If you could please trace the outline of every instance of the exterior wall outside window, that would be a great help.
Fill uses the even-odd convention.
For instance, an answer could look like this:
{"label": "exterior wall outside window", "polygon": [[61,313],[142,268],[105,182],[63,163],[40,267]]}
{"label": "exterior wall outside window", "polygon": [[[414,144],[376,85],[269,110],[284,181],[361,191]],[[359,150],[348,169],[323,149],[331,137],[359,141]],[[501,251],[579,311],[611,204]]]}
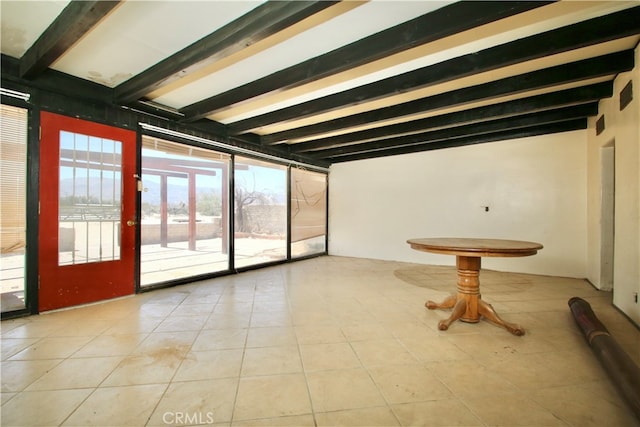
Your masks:
{"label": "exterior wall outside window", "polygon": [[246,157],[236,156],[234,164],[234,248],[235,254],[234,267],[239,268],[286,259],[287,255],[287,167],[280,165]]}

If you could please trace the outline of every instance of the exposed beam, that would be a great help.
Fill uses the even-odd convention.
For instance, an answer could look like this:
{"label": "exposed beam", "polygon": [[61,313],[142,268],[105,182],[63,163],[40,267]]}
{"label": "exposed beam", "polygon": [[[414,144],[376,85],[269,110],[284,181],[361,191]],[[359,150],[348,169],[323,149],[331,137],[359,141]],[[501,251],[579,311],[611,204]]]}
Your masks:
{"label": "exposed beam", "polygon": [[241,133],[254,130],[264,126],[282,123],[368,102],[453,80],[475,74],[490,71],[510,65],[557,54],[576,49],[640,33],[640,6],[630,9],[585,21],[483,50],[479,52],[465,55],[405,73],[334,94],[235,122],[231,125],[232,133]]}
{"label": "exposed beam", "polygon": [[370,129],[302,142],[289,145],[291,152],[305,152],[342,146],[358,142],[365,142],[395,135],[402,135],[437,128],[457,126],[469,123],[504,117],[511,117],[523,114],[591,102],[611,96],[613,91],[613,82],[609,81],[581,87],[504,102],[497,104],[470,109],[387,126]]}
{"label": "exposed beam", "polygon": [[[32,79],[44,71],[57,59],[62,55],[87,32],[91,29],[114,8],[118,5],[121,1],[94,0],[96,1],[71,1],[51,24],[25,53],[20,60],[20,77]],[[38,7],[35,3],[33,7]]]}
{"label": "exposed beam", "polygon": [[[380,127],[297,143],[290,145],[291,149],[295,151],[305,151],[320,148],[324,145],[345,142],[370,139],[401,133],[413,130],[424,130],[435,127],[444,126],[449,126],[464,122],[485,119],[502,114],[514,114],[543,109],[587,102],[611,96],[613,88],[611,80],[609,81],[547,94],[540,95],[493,105],[416,120],[410,122]],[[325,124],[306,126],[278,132],[262,136],[262,144],[271,145],[309,137],[322,132],[318,127]]]}
{"label": "exposed beam", "polygon": [[493,1],[495,2],[460,2],[449,5],[419,17],[334,50],[241,86],[203,100],[183,108],[182,111],[189,120],[201,118],[220,110],[239,105],[246,101],[256,99],[268,94],[296,87],[397,53],[460,32],[545,5],[551,2]]}
{"label": "exposed beam", "polygon": [[370,159],[379,157],[413,153],[441,149],[451,148],[470,145],[528,137],[578,130],[587,128],[587,119],[584,118],[551,124],[536,125],[531,127],[497,132],[488,134],[476,135],[460,138],[429,143],[419,144],[398,148],[361,153],[350,155],[337,157],[328,159],[333,163]]}
{"label": "exposed beam", "polygon": [[[137,130],[139,123],[143,122],[161,128],[205,139],[221,142],[260,154],[288,159],[322,168],[328,168],[330,163],[303,154],[291,153],[287,147],[268,147],[261,145],[257,135],[247,134],[229,137],[224,126],[211,120],[203,120],[195,123],[181,124],[171,117],[164,117],[160,114],[152,114],[132,108],[123,108],[112,104],[112,90],[99,84],[68,75],[52,69],[47,70],[35,80],[22,79],[18,75],[18,59],[2,54],[0,55],[1,81],[0,86],[22,92],[31,93],[31,102],[43,109],[77,117],[82,119],[111,124],[115,126]],[[144,129],[143,134],[160,138],[166,138],[166,134]],[[207,148],[211,147],[176,137],[174,140]],[[3,96],[3,103],[11,101]]]}
{"label": "exposed beam", "polygon": [[[634,67],[634,50],[628,50],[526,73],[466,88],[456,90],[408,102],[348,116],[300,128],[307,135],[313,135],[331,132],[338,130],[402,117],[467,103],[495,98],[512,94],[520,93],[530,90],[541,89],[557,85],[611,75],[630,70]],[[233,133],[234,129],[229,124],[229,132]]]}
{"label": "exposed beam", "polygon": [[202,66],[222,59],[240,51],[286,28],[291,26],[312,15],[337,3],[333,1],[270,1],[260,5],[248,13],[175,54],[167,58],[134,77],[121,84],[115,88],[115,102],[121,104],[127,104],[142,97],[148,93],[171,81],[176,80]]}
{"label": "exposed beam", "polygon": [[329,158],[358,153],[404,147],[417,144],[441,141],[508,130],[517,129],[537,125],[561,122],[591,116],[595,116],[598,112],[598,102],[593,103],[527,114],[521,116],[504,118],[466,125],[398,137],[394,137],[370,142],[323,150],[313,152],[312,155],[321,158]]}

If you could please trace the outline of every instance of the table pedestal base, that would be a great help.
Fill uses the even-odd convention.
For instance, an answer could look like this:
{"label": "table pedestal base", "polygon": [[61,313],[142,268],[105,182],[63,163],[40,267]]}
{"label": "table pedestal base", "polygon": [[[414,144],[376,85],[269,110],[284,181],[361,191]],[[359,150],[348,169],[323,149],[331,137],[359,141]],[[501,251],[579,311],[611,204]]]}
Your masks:
{"label": "table pedestal base", "polygon": [[449,318],[441,320],[438,325],[439,330],[447,330],[452,323],[457,320],[472,323],[477,323],[482,317],[518,336],[524,335],[525,331],[521,326],[513,323],[507,322],[500,318],[491,305],[481,300],[479,289],[479,276],[481,261],[480,257],[457,256],[456,262],[457,270],[457,294],[448,297],[440,303],[431,301],[427,301],[425,305],[428,309],[453,309]]}

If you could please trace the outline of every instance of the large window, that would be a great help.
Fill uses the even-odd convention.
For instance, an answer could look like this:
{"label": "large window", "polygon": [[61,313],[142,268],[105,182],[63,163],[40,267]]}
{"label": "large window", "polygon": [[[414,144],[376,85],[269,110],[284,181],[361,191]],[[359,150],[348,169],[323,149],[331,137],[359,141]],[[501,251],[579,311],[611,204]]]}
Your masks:
{"label": "large window", "polygon": [[287,211],[287,167],[249,158],[236,156],[234,164],[235,236],[234,244],[235,254],[234,260],[236,268],[286,259]]}
{"label": "large window", "polygon": [[326,252],[327,204],[327,175],[298,168],[291,168],[291,257],[299,257]]}
{"label": "large window", "polygon": [[[287,181],[288,166],[249,157],[237,156],[233,157],[233,176],[230,176],[232,155],[143,135],[141,163],[141,244],[140,283],[143,287],[195,276],[228,270],[231,266],[229,255],[233,247],[233,268],[243,268],[287,259],[287,233],[290,219],[292,258],[322,253],[326,251],[326,228],[327,178],[325,174],[298,168],[291,169],[291,182]],[[286,217],[290,206],[291,218]],[[231,212],[234,220],[230,223]]]}
{"label": "large window", "polygon": [[[327,178],[325,174],[244,156],[234,156],[218,151],[143,135],[140,168],[140,286],[145,287],[203,275],[286,260],[289,249],[291,259],[326,252],[327,216]],[[130,224],[120,224],[122,184],[122,142],[63,130],[60,134],[59,163],[58,264],[64,266],[120,259],[120,229]],[[0,134],[0,203],[0,292],[2,296],[2,312],[25,309],[25,257],[27,237],[26,229],[27,110],[2,104]]]}
{"label": "large window", "polygon": [[225,270],[229,268],[229,223],[228,219],[229,205],[229,177],[230,155],[151,137],[144,135],[142,143],[141,250],[141,287],[192,276]]}
{"label": "large window", "polygon": [[2,312],[11,311],[25,308],[25,260],[26,238],[26,173],[27,151],[27,110],[9,106],[1,105],[0,114],[0,192],[1,196],[0,205],[0,278],[1,308]]}

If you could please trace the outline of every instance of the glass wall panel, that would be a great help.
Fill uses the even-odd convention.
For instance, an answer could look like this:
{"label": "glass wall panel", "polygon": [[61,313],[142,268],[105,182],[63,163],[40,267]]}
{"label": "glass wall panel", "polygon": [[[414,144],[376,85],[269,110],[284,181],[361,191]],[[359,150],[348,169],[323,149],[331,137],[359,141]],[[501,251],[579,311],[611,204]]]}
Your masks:
{"label": "glass wall panel", "polygon": [[192,276],[227,270],[229,266],[229,228],[228,213],[230,156],[226,154],[143,135],[141,166],[142,170],[141,223],[141,287]]}
{"label": "glass wall panel", "polygon": [[27,143],[27,110],[11,106],[1,105],[0,114],[0,230],[0,278],[1,312],[11,311],[25,308],[25,260],[26,238],[26,179]]}
{"label": "glass wall panel", "polygon": [[234,260],[236,268],[286,259],[287,205],[287,167],[250,158],[235,156],[234,171],[235,221]]}
{"label": "glass wall panel", "polygon": [[327,200],[327,178],[326,174],[301,169],[291,168],[291,258],[293,258],[326,252]]}

